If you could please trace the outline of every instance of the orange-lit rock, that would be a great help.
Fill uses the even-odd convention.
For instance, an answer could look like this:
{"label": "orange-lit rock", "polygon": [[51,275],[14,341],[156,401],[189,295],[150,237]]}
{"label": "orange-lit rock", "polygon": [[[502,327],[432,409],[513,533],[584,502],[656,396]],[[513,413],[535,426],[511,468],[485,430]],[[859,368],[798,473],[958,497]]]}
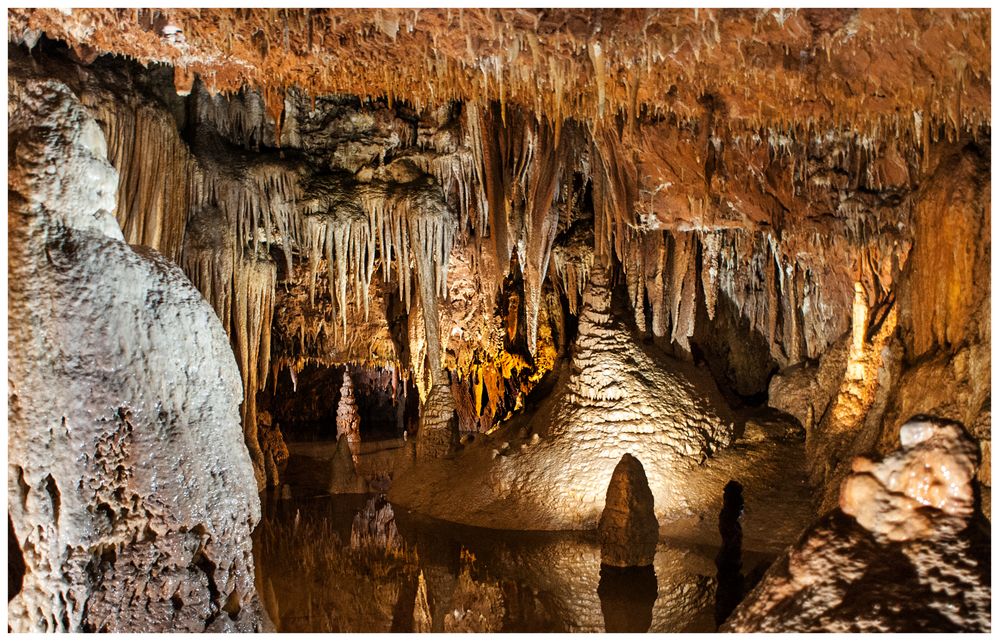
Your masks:
{"label": "orange-lit rock", "polygon": [[[771,569],[722,627],[722,631],[745,632],[816,631],[883,632],[920,630],[925,632],[984,631],[990,630],[990,582],[988,574],[988,540],[973,520],[973,481],[978,462],[977,448],[960,425],[928,417],[916,417],[902,427],[901,448],[878,463],[861,457],[853,461],[853,472],[842,485],[840,507],[818,521]],[[955,601],[943,594],[962,595]]]}

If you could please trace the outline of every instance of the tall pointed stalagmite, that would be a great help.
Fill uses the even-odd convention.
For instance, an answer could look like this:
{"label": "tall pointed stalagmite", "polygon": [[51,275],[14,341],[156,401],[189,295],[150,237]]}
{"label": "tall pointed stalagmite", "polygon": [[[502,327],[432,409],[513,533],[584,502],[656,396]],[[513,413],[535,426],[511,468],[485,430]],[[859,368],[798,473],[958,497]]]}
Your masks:
{"label": "tall pointed stalagmite", "polygon": [[337,440],[345,438],[355,465],[359,462],[360,446],[360,419],[353,389],[353,383],[349,373],[345,371],[341,388],[336,420],[337,428]]}

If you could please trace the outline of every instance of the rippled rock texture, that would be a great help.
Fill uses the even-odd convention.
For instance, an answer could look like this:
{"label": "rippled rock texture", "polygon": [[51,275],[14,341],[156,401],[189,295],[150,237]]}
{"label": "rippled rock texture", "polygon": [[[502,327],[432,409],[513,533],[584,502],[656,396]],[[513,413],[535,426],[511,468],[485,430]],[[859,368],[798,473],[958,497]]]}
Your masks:
{"label": "rippled rock texture", "polygon": [[263,619],[254,589],[250,534],[260,515],[254,475],[239,425],[240,379],[226,335],[208,304],[177,267],[152,250],[127,246],[113,217],[117,180],[101,130],[66,86],[54,82],[15,80],[11,86],[10,246],[8,507],[12,531],[25,564],[22,589],[10,600],[8,624],[13,631],[250,631],[262,628]]}
{"label": "rippled rock texture", "polygon": [[862,457],[853,460],[852,472],[841,487],[839,507],[810,528],[749,595],[722,629],[739,632],[767,631],[920,632],[990,631],[990,608],[989,541],[974,520],[974,478],[979,462],[978,448],[959,424],[918,416],[901,427],[901,448],[878,463]]}
{"label": "rippled rock texture", "polygon": [[606,493],[614,468],[626,453],[641,459],[655,500],[656,516],[687,514],[685,491],[689,470],[732,441],[732,424],[720,418],[713,396],[694,386],[687,378],[658,364],[613,317],[607,271],[596,269],[593,274],[584,300],[577,343],[567,377],[557,385],[549,401],[536,411],[525,431],[503,430],[493,437],[478,439],[455,457],[453,464],[421,465],[393,485],[392,499],[414,509],[459,522],[515,529],[593,529],[603,511]]}

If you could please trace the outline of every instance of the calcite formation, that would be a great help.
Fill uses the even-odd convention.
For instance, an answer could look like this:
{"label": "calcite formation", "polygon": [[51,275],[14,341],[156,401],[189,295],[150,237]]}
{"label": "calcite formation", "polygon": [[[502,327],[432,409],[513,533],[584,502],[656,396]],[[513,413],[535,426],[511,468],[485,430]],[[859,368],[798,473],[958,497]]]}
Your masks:
{"label": "calcite formation", "polygon": [[604,508],[598,526],[601,544],[601,563],[608,566],[625,567],[640,567],[652,565],[659,536],[659,528],[655,516],[654,501],[641,461],[626,453],[614,469],[607,491]]}
{"label": "calcite formation", "polygon": [[355,465],[359,462],[360,448],[360,419],[356,402],[354,398],[353,383],[349,373],[344,372],[336,418],[336,438],[345,440],[350,450]]}
{"label": "calcite formation", "polygon": [[102,131],[70,90],[61,83],[12,78],[10,197],[10,365],[9,514],[15,540],[25,564],[21,590],[10,598],[8,623],[13,631],[249,631],[262,628],[263,620],[254,588],[250,533],[260,518],[252,467],[239,427],[240,380],[225,333],[210,308],[177,267],[150,249],[128,247],[112,215],[119,177],[108,161]]}
{"label": "calcite formation", "polygon": [[370,499],[365,506],[355,517],[351,528],[350,545],[351,549],[373,548],[384,551],[390,551],[401,546],[401,541],[395,521],[395,516],[391,505],[386,500],[383,494]]}
{"label": "calcite formation", "polygon": [[697,388],[690,380],[659,365],[612,316],[608,272],[594,269],[587,287],[571,369],[544,406],[538,408],[526,430],[503,429],[488,439],[478,439],[455,457],[456,466],[418,466],[392,487],[393,501],[450,519],[483,525],[533,529],[585,529],[595,527],[602,512],[608,486],[615,466],[626,453],[642,460],[655,501],[656,517],[685,514],[683,491],[692,467],[732,441],[733,424],[719,416],[716,408],[723,404],[715,393]]}
{"label": "calcite formation", "polygon": [[988,545],[973,518],[973,480],[979,461],[977,448],[960,425],[928,417],[916,417],[901,428],[901,448],[879,463],[863,458],[853,460],[853,473],[843,482],[838,508],[820,520],[779,560],[724,625],[723,630],[741,632],[767,631],[922,632],[987,631],[991,629]]}
{"label": "calcite formation", "polygon": [[423,460],[442,457],[450,453],[457,440],[457,418],[455,410],[453,397],[448,386],[441,384],[433,387],[421,412],[416,443],[416,457]]}
{"label": "calcite formation", "polygon": [[851,474],[841,487],[840,508],[878,538],[893,542],[935,538],[957,533],[974,514],[974,496],[973,481],[979,461],[977,449],[959,424],[943,423],[928,417],[917,417],[903,425],[900,432],[901,450],[878,463],[864,457],[854,458]]}

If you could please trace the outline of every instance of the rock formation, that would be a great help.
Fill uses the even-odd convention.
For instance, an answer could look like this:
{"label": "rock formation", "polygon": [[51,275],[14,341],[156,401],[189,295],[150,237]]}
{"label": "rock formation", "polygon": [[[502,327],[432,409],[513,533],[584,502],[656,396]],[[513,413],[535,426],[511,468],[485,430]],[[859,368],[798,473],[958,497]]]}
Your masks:
{"label": "rock formation", "polygon": [[839,508],[822,518],[777,562],[727,621],[722,630],[741,632],[769,631],[922,632],[988,631],[991,627],[990,609],[991,595],[987,544],[974,521],[974,478],[978,462],[978,449],[960,425],[927,417],[916,417],[901,427],[901,448],[878,463],[862,457],[853,460],[852,472],[842,485]]}
{"label": "rock formation", "polygon": [[426,582],[422,571],[418,575],[417,589],[414,606],[412,632],[419,633],[428,633],[432,631],[432,617],[428,600]]}
{"label": "rock formation", "polygon": [[350,375],[345,371],[343,377],[343,383],[340,390],[340,399],[337,410],[336,421],[337,430],[336,434],[337,440],[344,439],[348,446],[355,466],[359,463],[360,447],[360,419],[356,402],[354,398],[353,385]]}
{"label": "rock formation", "polygon": [[648,566],[653,563],[659,536],[659,528],[655,516],[654,501],[641,461],[626,453],[614,469],[607,490],[604,508],[598,526],[601,545],[601,564],[619,567],[637,567]]}
{"label": "rock formation", "polygon": [[[827,527],[861,546],[898,546],[933,525],[885,488],[897,483],[854,459],[891,459],[910,416],[925,414],[964,425],[981,454],[974,514],[991,509],[991,415],[990,266],[991,14],[985,9],[73,9],[28,9],[8,12],[11,89],[11,394],[11,526],[28,574],[13,604],[22,622],[41,589],[55,606],[30,619],[37,628],[129,628],[81,590],[52,587],[83,576],[64,554],[82,555],[90,595],[135,567],[163,582],[187,571],[200,597],[177,593],[170,625],[159,592],[128,601],[156,611],[153,627],[257,627],[246,547],[257,509],[242,466],[248,459],[257,491],[288,482],[299,496],[387,489],[399,505],[450,520],[501,528],[592,529],[598,526],[615,466],[627,453],[642,461],[661,526],[702,529],[712,522],[721,485],[741,479],[756,510],[786,456],[794,486],[772,536],[785,540],[809,508],[818,516],[848,502]],[[85,465],[112,465],[116,480],[86,491],[61,449],[41,447],[64,432]],[[104,431],[74,426],[82,417],[128,431],[149,455],[95,445]],[[65,515],[82,508],[101,525],[67,548]],[[368,440],[386,445],[359,474],[359,416]],[[438,568],[426,574],[432,597],[453,576]],[[243,437],[231,443],[228,410],[236,403]],[[413,603],[406,598],[380,586],[377,604]],[[335,413],[341,438],[337,448],[308,441],[328,438]],[[286,440],[304,471],[284,467]],[[446,602],[434,600],[434,624],[444,626]],[[121,476],[144,482],[142,493],[123,490]],[[764,529],[747,518],[747,537]]]}
{"label": "rock formation", "polygon": [[432,388],[421,412],[416,442],[416,458],[422,460],[443,457],[449,453],[457,441],[457,423],[453,398],[449,386],[440,383]]}
{"label": "rock formation", "polygon": [[395,517],[391,504],[386,500],[383,494],[370,499],[364,508],[355,517],[351,528],[350,545],[352,549],[370,548],[387,552],[401,546],[401,540],[395,522]]}
{"label": "rock formation", "polygon": [[9,625],[13,631],[252,631],[264,625],[254,588],[250,533],[261,517],[252,468],[239,426],[240,380],[225,333],[209,307],[176,266],[150,249],[128,247],[112,215],[118,183],[101,130],[69,89],[57,82],[16,79],[11,84],[10,263],[10,356],[9,517],[25,567],[21,589],[9,603]]}
{"label": "rock formation", "polygon": [[575,352],[569,374],[558,383],[550,398],[532,415],[528,433],[509,427],[486,438],[478,438],[455,457],[454,465],[417,466],[391,488],[392,501],[445,518],[481,525],[534,529],[594,529],[603,510],[607,488],[614,469],[624,454],[633,453],[649,472],[649,485],[655,498],[656,517],[686,514],[684,491],[691,469],[731,441],[733,426],[715,413],[724,405],[707,384],[699,388],[686,377],[657,363],[612,316],[607,271],[594,268],[587,286]]}

